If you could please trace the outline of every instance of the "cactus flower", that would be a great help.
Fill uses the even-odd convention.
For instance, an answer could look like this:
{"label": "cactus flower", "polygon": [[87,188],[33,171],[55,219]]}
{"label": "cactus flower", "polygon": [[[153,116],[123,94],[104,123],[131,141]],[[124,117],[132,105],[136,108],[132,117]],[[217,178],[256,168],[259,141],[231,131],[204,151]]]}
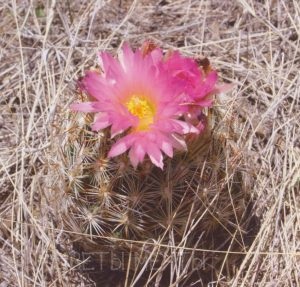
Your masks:
{"label": "cactus flower", "polygon": [[199,133],[198,129],[188,121],[185,121],[185,115],[189,113],[189,104],[196,105],[200,108],[211,105],[211,100],[206,97],[214,89],[217,77],[215,72],[208,75],[205,81],[201,71],[194,60],[182,56],[178,53],[171,53],[166,59],[159,48],[153,47],[147,51],[143,48],[133,51],[126,43],[121,50],[117,59],[104,51],[99,54],[101,72],[88,71],[79,82],[79,86],[93,101],[89,102],[72,104],[71,108],[76,111],[96,113],[92,129],[96,131],[110,127],[112,139],[117,135],[121,135],[111,148],[108,157],[115,157],[128,151],[131,163],[135,167],[144,160],[145,156],[149,156],[152,163],[163,169],[163,153],[170,157],[173,157],[173,149],[186,149],[184,135],[190,133]]}

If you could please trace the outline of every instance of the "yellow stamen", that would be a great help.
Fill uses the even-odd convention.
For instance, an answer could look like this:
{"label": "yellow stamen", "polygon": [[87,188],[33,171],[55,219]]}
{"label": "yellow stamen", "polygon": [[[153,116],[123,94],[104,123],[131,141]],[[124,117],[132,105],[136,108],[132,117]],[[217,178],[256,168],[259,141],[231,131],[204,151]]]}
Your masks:
{"label": "yellow stamen", "polygon": [[136,130],[141,131],[148,130],[150,125],[152,124],[154,120],[155,110],[154,105],[146,99],[143,97],[136,95],[132,95],[129,99],[125,104],[125,105],[130,113],[135,116],[139,118],[139,124],[136,128]]}

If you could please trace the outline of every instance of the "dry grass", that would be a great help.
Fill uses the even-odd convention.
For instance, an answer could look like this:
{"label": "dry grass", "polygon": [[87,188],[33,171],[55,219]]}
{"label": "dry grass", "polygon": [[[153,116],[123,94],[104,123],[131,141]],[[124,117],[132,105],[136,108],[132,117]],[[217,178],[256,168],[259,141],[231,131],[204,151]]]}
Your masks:
{"label": "dry grass", "polygon": [[[206,254],[223,254],[219,265],[210,267],[210,280],[200,272],[193,286],[208,286],[201,283],[210,281],[213,286],[300,286],[300,212],[300,142],[299,138],[300,64],[300,6],[297,0],[204,1],[200,0],[124,1],[36,1],[0,0],[0,48],[0,104],[0,187],[0,286],[94,286],[86,271],[82,273],[80,267],[85,264],[82,258],[77,258],[73,242],[75,232],[79,241],[90,241],[75,224],[72,228],[65,229],[63,210],[67,210],[72,203],[67,199],[61,200],[61,191],[66,191],[66,184],[55,176],[64,173],[56,152],[64,133],[68,115],[68,106],[76,97],[74,92],[75,80],[82,74],[83,70],[95,65],[96,52],[103,49],[115,51],[123,41],[130,41],[134,47],[146,39],[152,39],[165,49],[178,49],[184,54],[195,57],[206,56],[219,71],[221,79],[235,84],[234,90],[218,101],[223,120],[216,123],[225,126],[231,123],[237,137],[226,140],[231,152],[224,156],[228,166],[243,172],[241,193],[250,195],[253,204],[252,215],[260,219],[257,223],[257,232],[252,240],[245,244],[242,250],[233,244],[237,236],[243,238],[243,231],[237,219],[226,249],[205,250]],[[180,250],[170,242],[165,246],[160,242],[148,240],[149,245],[155,245],[154,249],[143,247],[155,255],[156,250],[164,247],[178,250],[170,258],[166,253],[165,261],[167,265],[172,261],[170,286],[184,286],[181,280],[185,273]],[[106,281],[101,286],[119,286],[131,286],[145,271],[139,270],[132,277],[130,268],[124,270],[124,274],[105,272]],[[149,286],[168,286],[159,284],[161,267],[149,274],[148,281]],[[231,200],[231,211],[237,217],[239,206]],[[232,264],[235,252],[241,253],[238,263]],[[188,243],[184,242],[179,246],[187,249]],[[191,252],[203,252],[192,247]],[[152,282],[151,275],[157,281],[156,285]],[[215,205],[212,199],[208,206]],[[136,243],[127,240],[128,245]]]}

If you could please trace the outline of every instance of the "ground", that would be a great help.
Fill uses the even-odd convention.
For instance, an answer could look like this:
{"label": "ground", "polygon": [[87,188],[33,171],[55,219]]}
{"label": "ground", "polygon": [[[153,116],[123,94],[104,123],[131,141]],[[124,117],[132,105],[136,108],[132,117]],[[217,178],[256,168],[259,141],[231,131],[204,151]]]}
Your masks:
{"label": "ground", "polygon": [[[97,276],[90,276],[79,268],[82,264],[82,258],[77,258],[78,249],[71,234],[77,232],[76,226],[72,230],[62,228],[64,220],[60,208],[68,202],[62,202],[56,188],[65,191],[66,187],[51,175],[64,172],[56,157],[58,143],[66,131],[64,124],[69,114],[69,105],[79,97],[76,91],[76,81],[86,69],[97,68],[97,51],[105,50],[115,53],[125,40],[135,48],[145,40],[151,40],[165,50],[178,50],[184,55],[196,58],[209,58],[212,66],[218,70],[220,82],[233,83],[231,91],[216,98],[216,106],[223,112],[224,123],[233,127],[236,136],[229,140],[231,152],[227,159],[231,165],[243,172],[241,192],[251,199],[251,218],[256,218],[256,228],[245,250],[233,250],[228,247],[220,266],[211,268],[216,273],[205,279],[216,286],[299,286],[300,258],[299,234],[300,226],[300,139],[299,135],[300,67],[300,6],[298,1],[250,0],[223,1],[219,0],[207,1],[197,0],[127,1],[54,1],[0,0],[0,92],[0,263],[0,286],[99,286]],[[119,274],[109,272],[103,286],[116,286],[118,281],[121,286],[133,286]],[[243,257],[230,272],[230,259],[235,251],[242,253]],[[193,286],[203,286],[200,273]],[[185,286],[173,282],[173,286]],[[236,226],[238,232],[245,232]]]}

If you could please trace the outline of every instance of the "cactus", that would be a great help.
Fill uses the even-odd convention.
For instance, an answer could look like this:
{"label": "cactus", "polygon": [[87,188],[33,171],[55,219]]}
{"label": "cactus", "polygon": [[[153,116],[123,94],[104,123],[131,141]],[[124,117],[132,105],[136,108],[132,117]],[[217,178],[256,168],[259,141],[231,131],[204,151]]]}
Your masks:
{"label": "cactus", "polygon": [[[177,283],[182,287],[189,280],[211,278],[211,271],[222,272],[226,254],[220,253],[200,252],[199,249],[216,250],[226,250],[231,247],[242,251],[246,248],[247,234],[251,224],[249,213],[251,202],[248,194],[242,187],[243,173],[234,166],[238,165],[227,160],[241,161],[241,157],[233,156],[234,150],[228,142],[235,136],[233,129],[225,132],[219,127],[222,119],[222,112],[216,108],[203,119],[208,122],[207,127],[200,137],[187,139],[189,148],[187,152],[177,152],[172,159],[166,159],[163,171],[153,165],[150,161],[146,161],[134,170],[125,154],[113,159],[105,158],[112,141],[106,132],[92,132],[89,127],[93,116],[79,113],[71,113],[67,118],[65,131],[62,136],[61,161],[63,163],[65,190],[62,190],[65,202],[63,212],[64,228],[71,232],[77,250],[89,255],[94,268],[94,276],[107,276],[103,270],[118,270],[122,280],[137,280],[141,284],[147,282],[157,282],[167,280],[165,284]],[[242,256],[232,256],[227,254],[227,261],[238,262]],[[233,272],[234,264],[230,264],[228,269],[227,274]]]}

